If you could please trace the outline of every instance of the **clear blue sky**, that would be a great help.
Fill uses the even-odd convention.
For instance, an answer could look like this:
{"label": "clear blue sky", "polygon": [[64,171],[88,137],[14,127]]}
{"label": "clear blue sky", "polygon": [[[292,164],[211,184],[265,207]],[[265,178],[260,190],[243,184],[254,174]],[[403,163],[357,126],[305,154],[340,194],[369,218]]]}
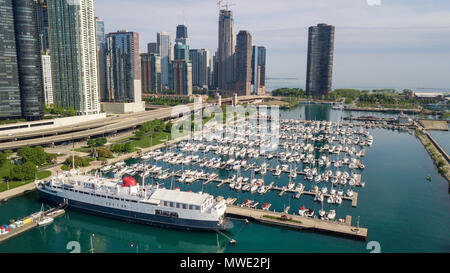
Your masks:
{"label": "clear blue sky", "polygon": [[[230,8],[234,13],[236,35],[239,30],[248,30],[252,34],[253,44],[265,46],[267,50],[267,77],[289,77],[298,78],[300,85],[304,85],[306,72],[307,28],[318,23],[328,23],[336,26],[333,86],[338,87],[373,87],[450,88],[450,1],[446,0],[233,0]],[[207,48],[213,55],[217,47],[217,27],[218,13],[217,0],[95,0],[95,12],[105,23],[105,28],[107,32],[125,29],[139,32],[141,52],[146,51],[146,43],[156,41],[156,31],[168,31],[175,37],[176,24],[186,23],[188,29],[191,48]]]}

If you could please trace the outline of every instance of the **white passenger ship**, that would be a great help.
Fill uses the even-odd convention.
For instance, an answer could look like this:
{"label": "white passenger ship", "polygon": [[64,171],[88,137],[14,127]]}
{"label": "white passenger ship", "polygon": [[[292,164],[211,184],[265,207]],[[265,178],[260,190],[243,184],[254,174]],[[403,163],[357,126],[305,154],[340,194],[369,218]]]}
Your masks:
{"label": "white passenger ship", "polygon": [[224,230],[232,228],[233,224],[224,217],[226,208],[225,200],[215,200],[213,196],[206,193],[183,192],[177,189],[173,190],[158,187],[158,185],[138,185],[133,177],[124,177],[123,179],[109,178],[81,174],[76,169],[52,176],[49,182],[36,181],[36,185],[39,196],[43,199],[55,204],[67,203],[67,208],[99,215],[133,222],[157,226],[191,230],[211,231],[216,230]]}

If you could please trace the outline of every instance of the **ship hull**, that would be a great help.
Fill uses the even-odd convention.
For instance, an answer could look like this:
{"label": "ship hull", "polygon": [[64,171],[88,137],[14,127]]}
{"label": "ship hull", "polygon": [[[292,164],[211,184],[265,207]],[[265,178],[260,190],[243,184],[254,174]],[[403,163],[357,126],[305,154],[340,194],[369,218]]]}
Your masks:
{"label": "ship hull", "polygon": [[[82,212],[114,219],[141,224],[149,225],[158,227],[197,231],[211,231],[232,229],[233,225],[230,221],[226,221],[224,225],[218,225],[218,221],[208,221],[174,218],[167,217],[150,214],[118,209],[95,205],[70,199],[67,202],[67,208],[71,210]],[[37,187],[39,198],[48,203],[56,205],[64,203],[64,198],[52,194]]]}

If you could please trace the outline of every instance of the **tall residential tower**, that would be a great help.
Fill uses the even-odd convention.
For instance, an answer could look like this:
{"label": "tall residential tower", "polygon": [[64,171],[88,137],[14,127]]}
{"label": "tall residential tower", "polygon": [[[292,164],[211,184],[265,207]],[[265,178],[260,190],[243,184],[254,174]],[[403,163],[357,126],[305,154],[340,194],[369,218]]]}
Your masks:
{"label": "tall residential tower", "polygon": [[107,101],[114,102],[140,102],[142,89],[141,84],[141,65],[139,51],[139,36],[137,32],[132,32],[123,30],[107,34],[107,52],[106,57],[108,65],[107,70],[107,88],[111,91],[111,96]]}
{"label": "tall residential tower", "polygon": [[235,85],[236,93],[240,96],[246,96],[251,95],[251,90],[252,70],[251,66],[252,56],[252,37],[248,31],[240,31],[237,36],[236,51],[235,56],[236,68],[236,81]]}
{"label": "tall residential tower", "polygon": [[234,63],[233,56],[235,52],[234,27],[234,22],[231,10],[226,9],[224,10],[220,10],[218,26],[218,49],[215,56],[216,56],[217,68],[215,72],[217,80],[217,88],[224,90],[230,90],[234,88],[234,74]]}
{"label": "tall residential tower", "polygon": [[306,90],[307,94],[317,97],[331,93],[332,83],[333,57],[334,51],[334,40],[335,26],[324,24],[319,24],[316,26],[311,26],[309,29],[308,48],[307,69]]}
{"label": "tall residential tower", "polygon": [[95,23],[94,0],[48,0],[49,41],[52,63],[52,73],[53,79],[54,101],[56,106],[66,107],[73,107],[80,115],[96,114],[100,112],[98,88],[97,70],[96,28]]}

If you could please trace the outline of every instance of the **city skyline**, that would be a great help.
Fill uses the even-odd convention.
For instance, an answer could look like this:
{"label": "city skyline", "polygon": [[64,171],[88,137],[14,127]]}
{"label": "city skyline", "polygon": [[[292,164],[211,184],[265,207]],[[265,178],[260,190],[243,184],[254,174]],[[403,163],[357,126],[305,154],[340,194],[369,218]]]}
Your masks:
{"label": "city skyline", "polygon": [[[441,55],[450,56],[450,38],[448,27],[450,23],[450,4],[435,0],[433,5],[418,3],[410,6],[407,1],[384,2],[379,6],[369,6],[365,0],[329,1],[278,1],[276,6],[267,1],[258,1],[259,5],[255,5],[256,1],[250,0],[230,6],[235,20],[235,30],[246,29],[252,34],[254,43],[268,48],[266,78],[276,77],[297,78],[300,87],[305,85],[308,26],[320,23],[336,25],[335,68],[333,79],[333,87],[359,87],[363,86],[384,87],[417,87],[444,88],[450,85],[450,80],[444,75],[450,66]],[[119,7],[120,1],[96,0],[96,15],[104,19],[108,31],[124,28],[139,32],[141,37],[141,52],[146,52],[146,44],[154,40],[154,32],[167,31],[174,37],[176,25],[184,24],[189,28],[190,48],[206,48],[213,54],[217,48],[217,40],[210,37],[217,37],[217,8],[216,1],[201,0],[188,2],[181,0],[168,3],[152,1],[134,1],[121,8],[121,14],[112,16]],[[151,18],[145,15],[146,7],[160,10]],[[283,13],[283,18],[279,19],[279,13]],[[183,12],[178,8],[183,5]],[[432,47],[430,41],[434,42]]]}

